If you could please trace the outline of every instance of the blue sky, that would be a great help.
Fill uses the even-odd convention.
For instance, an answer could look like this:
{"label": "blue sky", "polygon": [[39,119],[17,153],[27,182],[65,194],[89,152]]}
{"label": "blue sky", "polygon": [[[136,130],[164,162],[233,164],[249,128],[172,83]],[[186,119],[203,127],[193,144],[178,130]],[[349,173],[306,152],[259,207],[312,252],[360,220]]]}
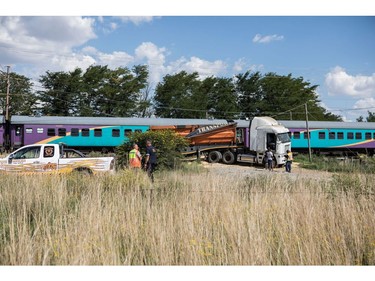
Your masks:
{"label": "blue sky", "polygon": [[214,14],[207,16],[174,16],[166,15],[86,17],[73,15],[69,16],[48,16],[54,13],[47,11],[43,17],[9,16],[5,15],[0,18],[0,67],[4,71],[6,65],[11,65],[13,71],[36,79],[47,70],[56,71],[70,71],[77,67],[85,68],[93,64],[109,65],[112,69],[120,66],[131,67],[137,64],[148,64],[150,71],[150,81],[152,88],[167,74],[171,74],[184,70],[190,72],[197,71],[202,78],[209,76],[227,77],[250,70],[263,73],[272,72],[283,75],[291,73],[293,77],[301,77],[313,84],[319,85],[317,92],[322,100],[322,105],[336,114],[342,115],[345,120],[354,120],[360,115],[367,115],[367,110],[375,111],[375,17],[366,15],[350,16],[321,16],[257,15],[246,16],[236,15],[218,16]]}

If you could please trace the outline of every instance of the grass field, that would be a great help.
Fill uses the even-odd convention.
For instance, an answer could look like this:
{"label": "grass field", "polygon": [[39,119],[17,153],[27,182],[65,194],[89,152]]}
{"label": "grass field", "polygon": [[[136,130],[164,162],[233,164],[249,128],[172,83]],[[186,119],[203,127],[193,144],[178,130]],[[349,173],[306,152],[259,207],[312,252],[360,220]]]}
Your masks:
{"label": "grass field", "polygon": [[54,177],[50,176],[31,176],[3,175],[0,190],[0,265],[6,265],[375,265],[375,174],[345,174],[322,180],[301,178],[293,179],[284,174],[265,174],[244,179],[234,178],[227,175],[214,176],[207,171],[195,168],[156,174],[156,183],[152,186],[145,174],[124,170],[113,175],[91,176],[74,175]]}

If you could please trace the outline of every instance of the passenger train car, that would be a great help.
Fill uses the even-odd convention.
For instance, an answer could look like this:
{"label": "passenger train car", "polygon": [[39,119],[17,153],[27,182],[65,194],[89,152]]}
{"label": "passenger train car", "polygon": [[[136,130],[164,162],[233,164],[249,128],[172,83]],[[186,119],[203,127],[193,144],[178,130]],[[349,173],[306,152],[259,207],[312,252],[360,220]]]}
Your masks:
{"label": "passenger train car", "polygon": [[[114,150],[114,148],[126,142],[130,133],[135,132],[144,132],[148,130],[153,126],[179,126],[194,125],[201,126],[222,123],[226,123],[226,120],[192,119],[149,118],[120,118],[98,117],[72,117],[50,116],[37,117],[23,116],[12,116],[10,132],[11,146],[12,150],[28,144],[63,143],[72,148],[76,148],[82,151],[101,151],[105,152]],[[3,121],[0,130],[0,136],[4,136],[5,126]]]}
{"label": "passenger train car", "polygon": [[[99,117],[68,117],[44,116],[40,117],[20,116],[12,116],[10,132],[11,148],[16,149],[25,145],[37,143],[64,143],[70,147],[83,151],[110,151],[128,140],[128,135],[132,132],[145,132],[155,126],[174,126],[182,128],[190,125],[202,126],[227,123],[226,119],[184,119],[162,118],[121,118]],[[309,121],[310,147],[314,153],[350,154],[363,153],[371,155],[375,154],[375,123],[368,122],[341,122]],[[308,152],[306,121],[298,121],[278,120],[278,122],[290,130],[293,152]],[[248,135],[250,121],[236,120],[237,124],[237,136],[240,138]],[[0,126],[0,137],[4,136],[5,124],[4,119]],[[249,139],[243,139],[244,145],[248,144]],[[5,142],[0,140],[0,147]]]}
{"label": "passenger train car", "polygon": [[[309,121],[310,145],[312,152],[318,154],[356,155],[358,153],[364,153],[370,155],[374,155],[375,151],[375,122],[348,122],[314,121]],[[286,127],[290,130],[292,146],[293,152],[308,152],[308,143],[306,121],[293,121],[279,120],[278,122]]]}

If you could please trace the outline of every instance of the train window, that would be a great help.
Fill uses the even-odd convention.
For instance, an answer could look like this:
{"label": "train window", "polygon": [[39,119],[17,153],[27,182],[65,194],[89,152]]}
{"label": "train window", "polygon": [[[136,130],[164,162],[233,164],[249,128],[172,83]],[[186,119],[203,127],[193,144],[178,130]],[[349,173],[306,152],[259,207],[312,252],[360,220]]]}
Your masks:
{"label": "train window", "polygon": [[37,132],[38,134],[42,134],[44,131],[44,129],[42,128],[37,128]]}
{"label": "train window", "polygon": [[89,137],[90,133],[90,130],[86,128],[83,128],[81,131],[82,136],[85,137]]}
{"label": "train window", "polygon": [[112,137],[120,137],[120,130],[118,129],[112,129]]}
{"label": "train window", "polygon": [[33,131],[33,129],[31,128],[26,128],[26,132],[27,134],[31,134]]}
{"label": "train window", "polygon": [[367,140],[371,139],[371,133],[370,132],[366,132],[365,135],[365,139]]}
{"label": "train window", "polygon": [[348,132],[347,135],[347,139],[354,139],[354,134],[352,132]]}
{"label": "train window", "polygon": [[58,128],[58,136],[66,136],[66,128]]}
{"label": "train window", "polygon": [[293,135],[294,139],[300,139],[300,132],[294,132]]}
{"label": "train window", "polygon": [[97,137],[101,137],[102,135],[102,129],[94,129],[94,136]]}
{"label": "train window", "polygon": [[319,132],[318,137],[320,139],[325,139],[325,132]]}
{"label": "train window", "polygon": [[79,129],[77,128],[72,128],[71,131],[71,136],[75,136],[73,137],[78,136],[79,136]]}
{"label": "train window", "polygon": [[53,128],[48,128],[47,131],[47,136],[55,136],[55,129]]}
{"label": "train window", "polygon": [[304,132],[303,135],[304,135],[304,139],[308,139],[307,138],[308,134],[311,140],[311,132],[309,132],[309,134],[306,133],[308,132]]}
{"label": "train window", "polygon": [[356,132],[355,135],[355,139],[362,139],[362,133],[360,132]]}
{"label": "train window", "polygon": [[136,129],[135,132],[138,133],[142,133],[142,130],[138,129]]}
{"label": "train window", "polygon": [[329,132],[329,139],[335,139],[335,137],[336,139],[335,132]]}
{"label": "train window", "polygon": [[337,135],[337,139],[344,139],[344,133],[342,132],[338,132]]}
{"label": "train window", "polygon": [[125,137],[129,137],[129,136],[132,132],[132,130],[130,129],[125,129],[124,132]]}

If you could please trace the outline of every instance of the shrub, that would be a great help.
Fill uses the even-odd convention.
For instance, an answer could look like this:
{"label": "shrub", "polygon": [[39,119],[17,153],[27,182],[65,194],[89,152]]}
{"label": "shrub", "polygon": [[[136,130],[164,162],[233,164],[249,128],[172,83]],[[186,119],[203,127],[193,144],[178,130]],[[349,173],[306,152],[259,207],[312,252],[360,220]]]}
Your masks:
{"label": "shrub", "polygon": [[186,139],[171,130],[161,130],[159,131],[148,131],[144,133],[138,132],[132,133],[129,137],[129,141],[116,148],[117,162],[118,167],[123,167],[127,166],[128,160],[128,154],[131,149],[133,144],[137,143],[140,149],[140,151],[144,159],[146,152],[146,141],[151,139],[152,144],[155,148],[157,152],[158,169],[172,169],[180,165],[183,156],[180,151],[184,147],[188,145]]}

